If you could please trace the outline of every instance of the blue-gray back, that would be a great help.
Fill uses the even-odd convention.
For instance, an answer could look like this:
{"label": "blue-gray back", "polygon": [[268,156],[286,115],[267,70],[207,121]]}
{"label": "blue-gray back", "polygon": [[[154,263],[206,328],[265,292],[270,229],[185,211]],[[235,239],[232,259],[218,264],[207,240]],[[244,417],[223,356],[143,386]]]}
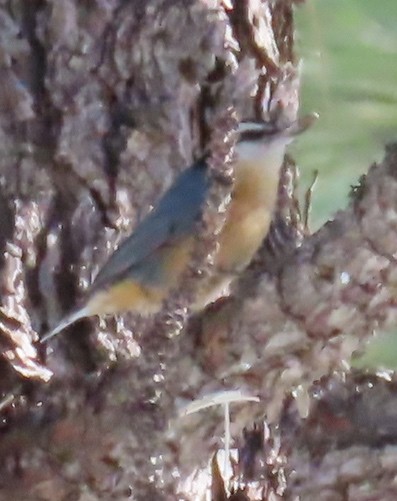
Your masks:
{"label": "blue-gray back", "polygon": [[209,186],[207,175],[206,162],[202,159],[180,174],[170,188],[164,195],[155,209],[145,217],[132,234],[119,247],[110,257],[93,282],[91,290],[97,290],[105,287],[120,279],[122,275],[129,274],[138,269],[141,262],[146,259],[155,251],[165,244],[171,244],[182,237],[193,233],[195,224],[200,216],[203,204],[206,198]]}

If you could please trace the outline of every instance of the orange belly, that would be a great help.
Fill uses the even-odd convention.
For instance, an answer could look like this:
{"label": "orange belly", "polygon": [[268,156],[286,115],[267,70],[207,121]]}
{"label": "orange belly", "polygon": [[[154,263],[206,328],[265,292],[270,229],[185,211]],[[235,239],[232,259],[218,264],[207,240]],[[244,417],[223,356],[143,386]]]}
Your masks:
{"label": "orange belly", "polygon": [[236,220],[233,220],[230,224],[226,224],[221,234],[219,251],[216,257],[216,266],[224,271],[237,272],[245,268],[249,263],[259,248],[268,231],[271,220],[271,214],[262,207]]}
{"label": "orange belly", "polygon": [[87,307],[91,313],[100,315],[107,314],[114,314],[129,311],[136,312],[145,315],[156,313],[161,307],[162,302],[166,295],[166,291],[159,288],[150,287],[146,287],[136,282],[129,280],[125,280],[107,289],[102,291],[94,295],[88,302]]}

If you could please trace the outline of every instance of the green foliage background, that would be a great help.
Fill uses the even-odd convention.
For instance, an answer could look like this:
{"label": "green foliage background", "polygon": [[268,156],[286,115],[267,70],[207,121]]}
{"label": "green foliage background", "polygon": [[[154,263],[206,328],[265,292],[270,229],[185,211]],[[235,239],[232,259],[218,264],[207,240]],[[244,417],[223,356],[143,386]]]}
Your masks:
{"label": "green foliage background", "polygon": [[[316,111],[321,115],[318,123],[297,142],[294,153],[298,160],[302,175],[302,188],[308,184],[314,169],[319,169],[319,179],[314,194],[312,213],[312,228],[316,229],[338,209],[345,207],[350,186],[356,184],[360,175],[366,172],[371,163],[382,158],[385,144],[397,139],[397,0],[309,0],[296,9],[297,29],[296,42],[298,52],[302,58],[302,108],[304,112]],[[382,335],[370,344],[365,355],[354,363],[363,367],[397,369],[397,332]]]}
{"label": "green foliage background", "polygon": [[350,185],[355,184],[360,176],[374,160],[382,158],[385,143],[397,139],[397,0],[308,0],[296,10],[297,28],[297,48],[302,59],[302,80],[303,84],[302,107],[304,111],[318,111],[321,120],[307,134],[298,141],[295,149],[302,171],[303,179],[309,179],[312,170],[318,168],[321,173],[315,195],[312,217],[315,228],[330,217],[334,211],[345,206]]}

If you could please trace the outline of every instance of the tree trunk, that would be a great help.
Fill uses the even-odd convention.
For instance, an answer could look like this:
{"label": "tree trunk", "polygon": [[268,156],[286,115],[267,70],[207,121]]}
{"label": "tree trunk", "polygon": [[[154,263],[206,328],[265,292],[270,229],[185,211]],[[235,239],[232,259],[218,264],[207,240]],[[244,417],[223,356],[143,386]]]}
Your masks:
{"label": "tree trunk", "polygon": [[[199,486],[188,476],[206,466],[212,454],[222,446],[222,413],[216,409],[181,417],[181,406],[215,391],[238,389],[261,398],[260,402],[232,407],[233,436],[237,439],[244,427],[265,417],[271,425],[294,423],[280,431],[279,463],[272,478],[255,469],[264,496],[318,499],[324,489],[319,472],[309,468],[315,460],[326,466],[333,441],[322,446],[322,456],[313,459],[303,417],[319,411],[311,387],[314,381],[346,367],[346,361],[376,327],[395,324],[395,280],[397,147],[390,147],[383,165],[374,166],[353,197],[349,207],[313,236],[304,235],[291,189],[292,163],[285,165],[277,217],[270,238],[234,288],[231,298],[191,319],[185,311],[198,279],[196,271],[210,268],[208,254],[215,249],[215,235],[223,220],[222,203],[230,190],[231,165],[226,161],[234,144],[228,135],[236,116],[243,119],[264,111],[270,119],[281,106],[287,118],[297,116],[299,80],[293,54],[293,0],[228,0],[72,1],[13,0],[0,3],[0,131],[1,159],[0,205],[2,370],[0,500],[198,499]],[[210,144],[212,192],[206,205],[193,260],[184,281],[155,319],[144,320],[126,314],[122,319],[90,320],[79,323],[46,346],[36,343],[41,335],[77,302],[102,263],[169,186],[176,175]],[[350,476],[335,475],[326,485],[331,499],[382,499],[379,465],[376,477],[367,469]],[[354,456],[357,444],[348,438],[338,459],[338,473]],[[282,402],[291,392],[298,394],[299,416]],[[337,390],[346,397],[356,390],[341,381]],[[367,479],[368,497],[357,497],[357,489]],[[387,479],[397,472],[396,462],[389,460]],[[374,456],[373,444],[366,443],[365,455]],[[389,399],[392,386],[383,395]]]}

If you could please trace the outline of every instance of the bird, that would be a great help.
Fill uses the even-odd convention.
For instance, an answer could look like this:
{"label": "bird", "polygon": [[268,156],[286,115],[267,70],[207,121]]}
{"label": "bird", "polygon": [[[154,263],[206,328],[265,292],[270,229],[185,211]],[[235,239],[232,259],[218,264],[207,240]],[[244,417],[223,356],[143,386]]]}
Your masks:
{"label": "bird", "polygon": [[[194,244],[194,236],[210,186],[208,171],[208,153],[195,162],[181,173],[160,200],[158,204],[137,226],[131,235],[127,237],[108,259],[89,288],[82,303],[65,316],[54,328],[41,338],[40,343],[46,342],[72,324],[85,317],[108,315],[131,311],[144,316],[154,314],[161,309],[163,302],[178,284],[183,272],[187,267]],[[243,121],[238,125],[234,171],[235,179],[224,225],[218,237],[218,247],[209,279],[198,289],[197,298],[191,308],[197,312],[218,298],[220,293],[250,262],[268,233],[277,197],[280,171],[288,144],[311,125],[318,116],[314,113],[297,119],[287,126],[281,127],[263,120]]]}

